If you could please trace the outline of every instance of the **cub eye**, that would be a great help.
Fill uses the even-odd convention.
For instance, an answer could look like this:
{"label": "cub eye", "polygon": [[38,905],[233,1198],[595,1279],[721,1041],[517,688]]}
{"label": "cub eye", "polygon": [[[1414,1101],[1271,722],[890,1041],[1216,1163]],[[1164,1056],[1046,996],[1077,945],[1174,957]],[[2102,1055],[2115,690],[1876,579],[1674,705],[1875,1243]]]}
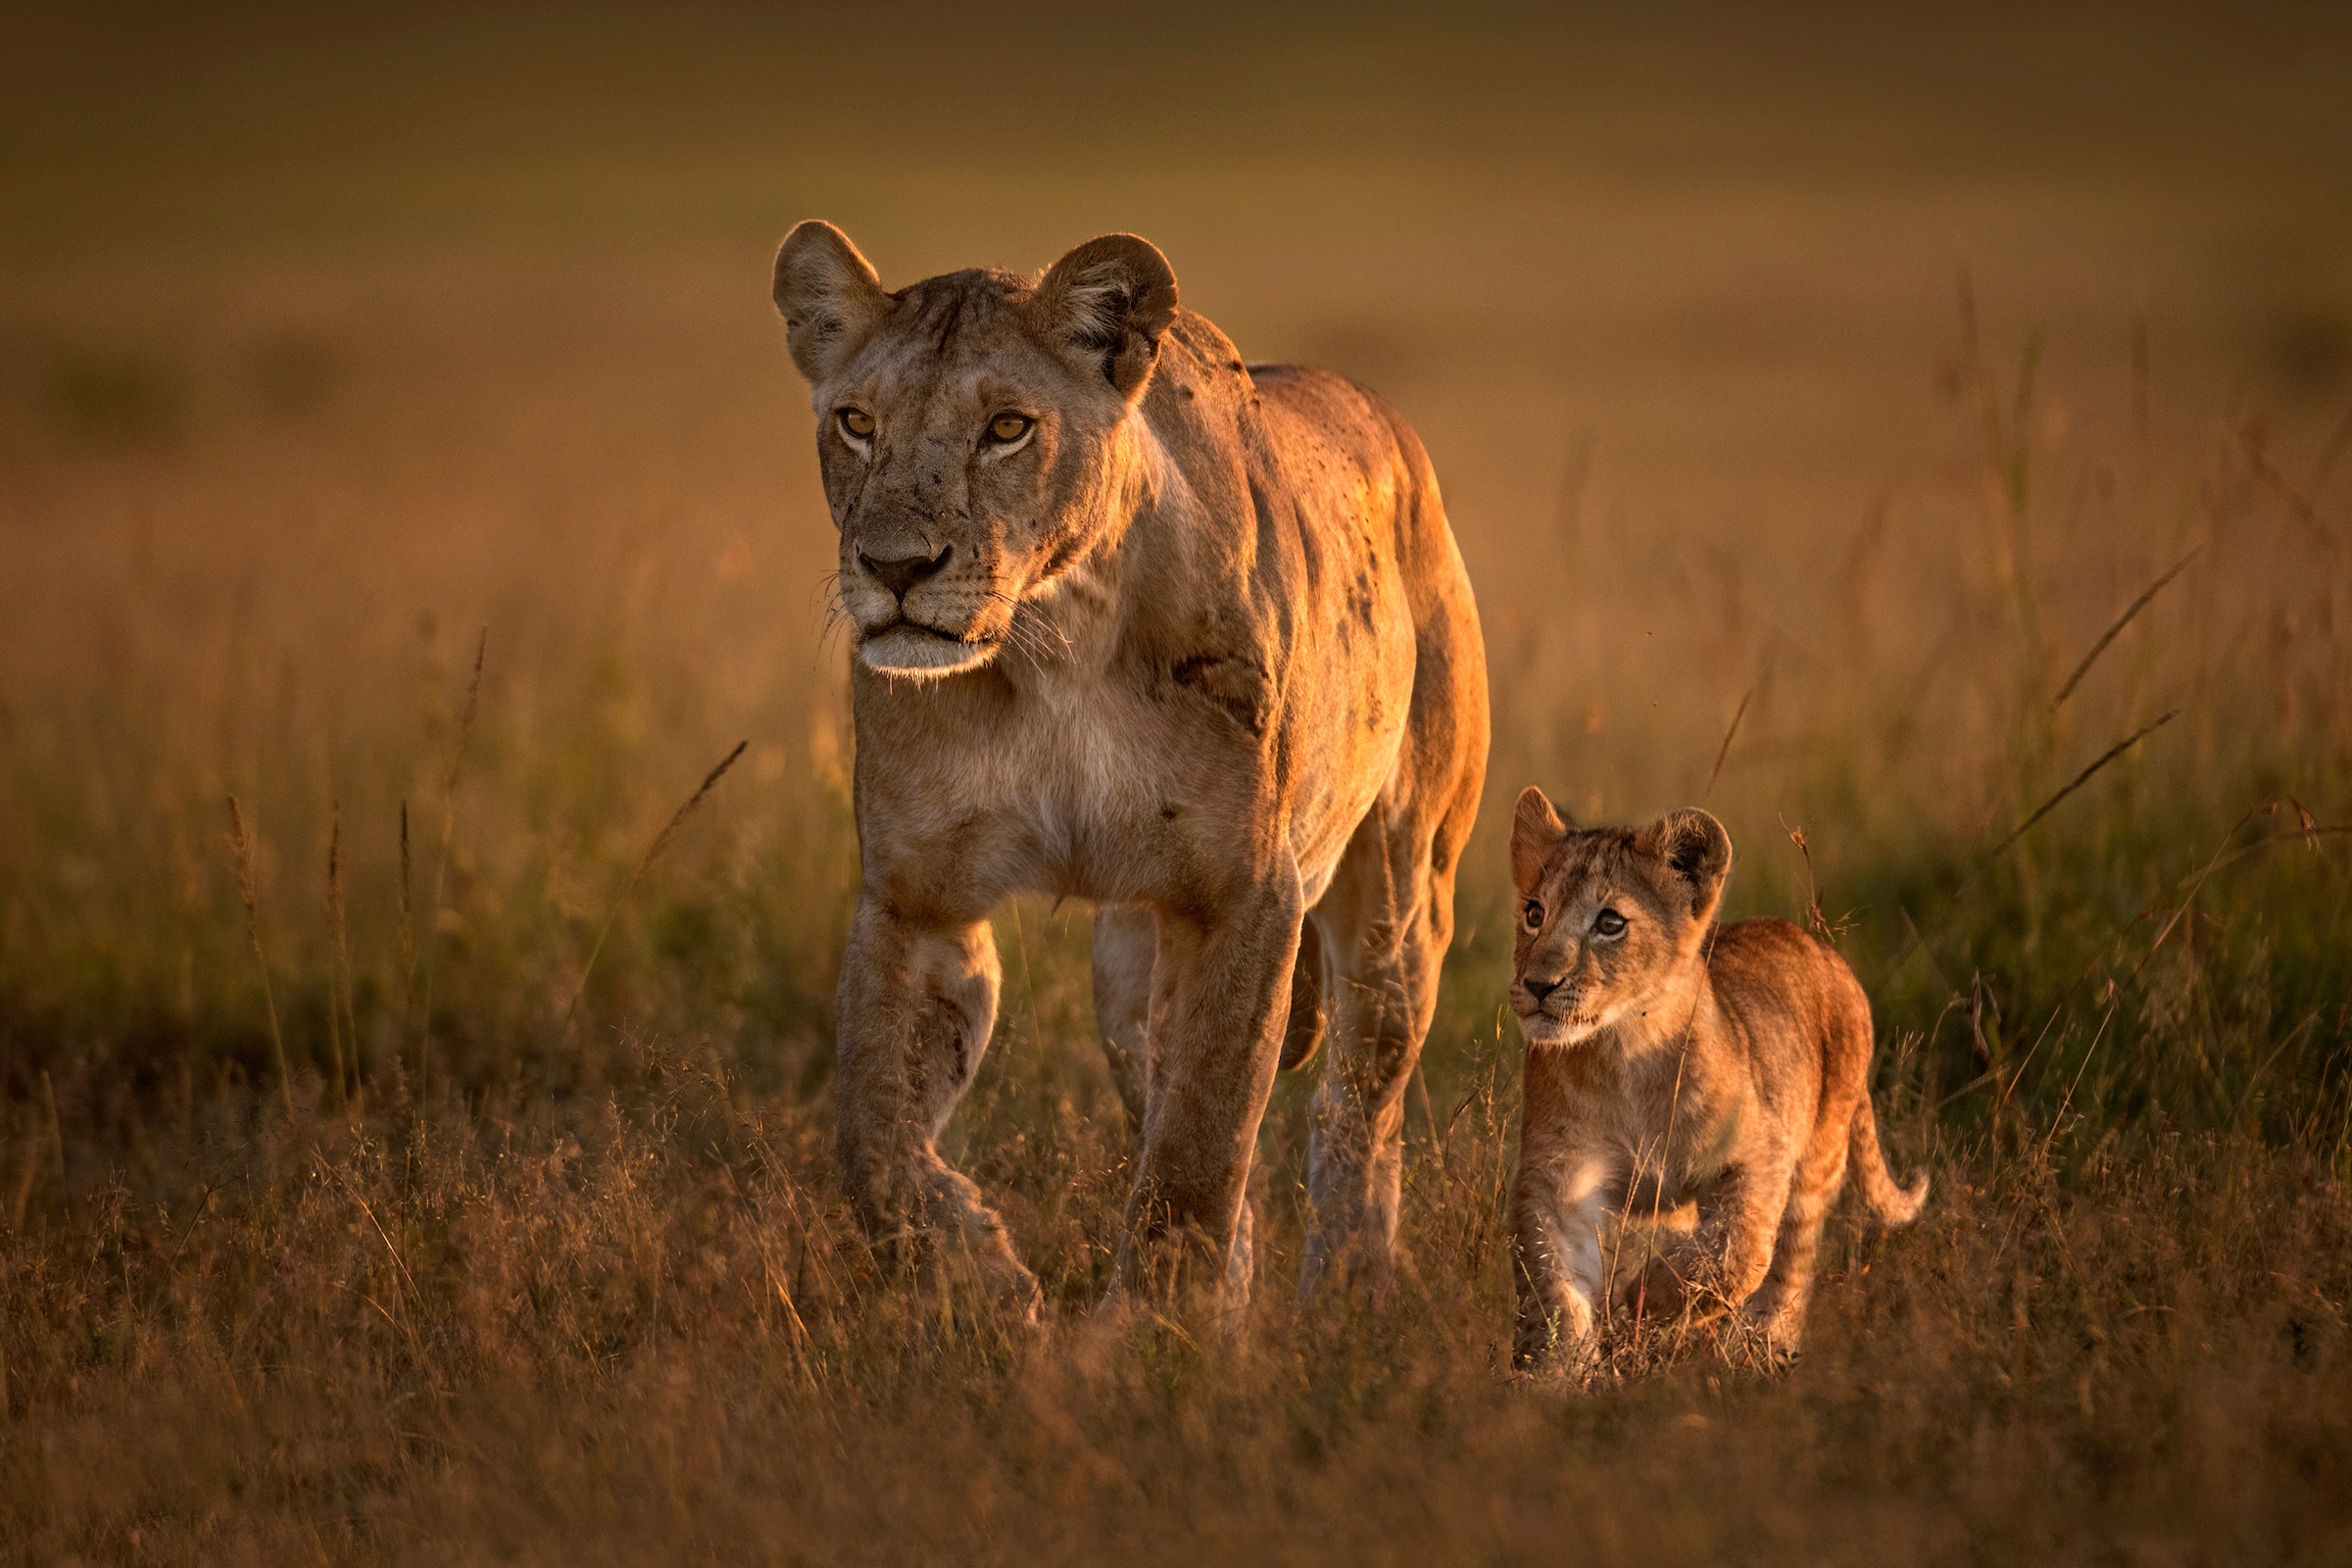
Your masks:
{"label": "cub eye", "polygon": [[1628,921],[1615,910],[1603,908],[1595,918],[1594,929],[1602,937],[1614,937],[1622,934],[1627,929]]}
{"label": "cub eye", "polygon": [[1027,416],[1016,413],[1004,413],[995,416],[989,424],[989,436],[998,443],[1008,444],[1021,438],[1031,427],[1034,421]]}
{"label": "cub eye", "polygon": [[1528,931],[1537,931],[1542,927],[1544,912],[1543,905],[1538,901],[1529,900],[1523,906],[1523,918]]}
{"label": "cub eye", "polygon": [[876,422],[872,415],[864,411],[853,408],[846,408],[838,411],[837,417],[843,430],[854,438],[863,439],[871,436],[876,426]]}

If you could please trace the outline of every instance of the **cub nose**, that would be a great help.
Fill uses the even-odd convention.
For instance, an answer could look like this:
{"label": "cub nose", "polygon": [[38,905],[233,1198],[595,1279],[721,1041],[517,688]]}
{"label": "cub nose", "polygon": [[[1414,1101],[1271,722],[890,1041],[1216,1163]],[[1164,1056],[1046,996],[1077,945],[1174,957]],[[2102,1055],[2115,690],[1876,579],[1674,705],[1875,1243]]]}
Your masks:
{"label": "cub nose", "polygon": [[1540,1004],[1563,983],[1558,980],[1547,981],[1531,978],[1523,978],[1522,985],[1531,996]]}
{"label": "cub nose", "polygon": [[916,555],[881,561],[859,550],[858,559],[861,567],[901,600],[916,584],[936,574],[948,564],[953,548],[951,544],[932,556]]}

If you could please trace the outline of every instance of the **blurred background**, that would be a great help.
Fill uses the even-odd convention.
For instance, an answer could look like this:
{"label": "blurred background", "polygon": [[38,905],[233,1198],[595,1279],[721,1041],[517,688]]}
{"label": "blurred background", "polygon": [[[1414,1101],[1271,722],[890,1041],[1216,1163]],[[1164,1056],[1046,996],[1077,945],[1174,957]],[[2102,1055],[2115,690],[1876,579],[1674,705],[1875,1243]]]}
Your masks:
{"label": "blurred background", "polygon": [[[2352,1236],[2352,7],[2332,5],[1375,7],[11,6],[0,0],[0,1561],[1548,1562],[2347,1561]],[[807,216],[842,223],[893,285],[978,263],[1033,270],[1106,229],[1147,234],[1247,356],[1324,363],[1386,394],[1426,439],[1480,600],[1494,683],[1494,756],[1425,1069],[1408,1094],[1398,1289],[1296,1305],[1308,1072],[1278,1084],[1252,1174],[1258,1285],[1250,1331],[1102,1313],[1134,1143],[1093,1042],[1085,907],[1020,899],[996,913],[1004,990],[990,1058],[945,1136],[1046,1284],[1042,1334],[885,1277],[840,1201],[829,1095],[834,979],[857,881],[843,642],[820,634],[833,556],[807,402],[767,298],[773,246]],[[1617,1346],[1626,1381],[1554,1394],[1510,1383],[1507,1224],[1521,1045],[1509,1019],[1508,806],[1530,780],[1590,822],[1704,803],[1739,846],[1728,911],[1804,919],[1854,963],[1876,1009],[1875,1104],[1892,1164],[1933,1168],[1936,1199],[1901,1237],[1832,1228],[1802,1366],[1762,1378],[1677,1331]]]}
{"label": "blurred background", "polygon": [[[1171,257],[1185,297],[1256,359],[1308,359],[1366,380],[1422,431],[1479,592],[1497,687],[1493,807],[1535,779],[1587,818],[1632,817],[1704,798],[1741,846],[1735,908],[1793,913],[1818,896],[1896,1024],[1918,1023],[2052,923],[2124,921],[2189,871],[2239,812],[2290,794],[2325,819],[2349,817],[2345,537],[2352,526],[2352,15],[2341,7],[1157,8],[1045,6],[42,8],[11,11],[0,77],[0,1067],[9,1087],[269,1072],[272,1006],[298,1072],[564,1085],[604,1070],[568,1041],[639,1029],[700,1042],[769,1088],[822,1089],[833,967],[854,883],[842,645],[819,638],[832,551],[805,399],[766,298],[773,244],[805,216],[842,223],[894,286],[967,264],[1035,270],[1098,231],[1137,230]],[[1000,1039],[1053,1047],[1049,1091],[1102,1093],[1085,1049],[1084,911],[1035,906],[999,924],[1038,963]],[[1936,923],[1988,849],[2109,745],[2180,710],[2052,816],[2101,855],[2063,897],[2034,882],[2035,837],[2000,862],[2025,916],[1984,933]],[[1444,1060],[1495,1058],[1503,812],[1490,808],[1473,855]],[[738,739],[749,751],[650,870],[654,835]],[[268,970],[253,962],[224,800],[240,798]],[[2143,588],[2194,556],[2062,702],[2058,688]],[[2299,987],[2340,995],[2318,924]]]}

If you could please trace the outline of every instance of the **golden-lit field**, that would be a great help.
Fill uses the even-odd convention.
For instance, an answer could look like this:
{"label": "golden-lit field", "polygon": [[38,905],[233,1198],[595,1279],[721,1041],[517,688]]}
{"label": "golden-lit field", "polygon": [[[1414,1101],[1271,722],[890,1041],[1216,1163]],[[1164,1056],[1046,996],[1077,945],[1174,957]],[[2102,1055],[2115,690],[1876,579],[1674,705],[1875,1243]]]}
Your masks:
{"label": "golden-lit field", "polygon": [[[0,87],[0,1561],[2339,1562],[2352,1552],[2352,27],[2331,12],[1755,20],[1346,23],[1163,15],[1147,30],[1055,10],[539,15],[14,18]],[[1497,733],[1439,1017],[1408,1111],[1404,1276],[1382,1300],[1296,1300],[1306,1081],[1280,1083],[1259,1143],[1257,1298],[1235,1339],[1184,1314],[1100,1314],[1132,1145],[1092,1033],[1084,908],[1023,900],[998,912],[1004,991],[991,1060],[949,1134],[1048,1288],[1041,1330],[878,1278],[830,1170],[833,977],[858,877],[843,641],[821,635],[832,553],[805,400],[765,296],[774,241],[803,216],[843,223],[894,285],[966,264],[1037,269],[1096,231],[1142,231],[1249,356],[1329,364],[1396,403],[1429,445],[1485,615]],[[1871,1243],[1834,1220],[1804,1359],[1764,1378],[1696,1340],[1632,1348],[1584,1389],[1513,1382],[1503,1227],[1521,1047],[1506,1014],[1508,802],[1533,780],[1589,822],[1705,803],[1736,838],[1730,913],[1818,914],[1872,993],[1888,1154],[1937,1183],[1917,1227]],[[740,741],[745,753],[672,831],[672,816]]]}

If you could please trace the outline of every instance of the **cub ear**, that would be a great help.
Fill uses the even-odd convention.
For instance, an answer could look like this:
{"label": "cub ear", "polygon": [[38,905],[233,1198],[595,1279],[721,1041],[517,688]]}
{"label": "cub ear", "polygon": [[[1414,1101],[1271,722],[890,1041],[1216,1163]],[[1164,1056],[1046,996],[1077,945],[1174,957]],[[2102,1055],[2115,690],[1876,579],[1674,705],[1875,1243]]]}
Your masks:
{"label": "cub ear", "polygon": [[787,326],[789,352],[798,369],[813,387],[840,369],[885,316],[891,304],[873,269],[841,230],[822,220],[808,220],[796,225],[784,240],[775,260],[772,298]]}
{"label": "cub ear", "polygon": [[1521,793],[1516,806],[1510,847],[1511,869],[1515,887],[1523,895],[1532,893],[1540,884],[1548,858],[1573,826],[1537,786],[1532,784]]}
{"label": "cub ear", "polygon": [[1096,237],[1068,253],[1045,274],[1032,297],[1050,337],[1077,364],[1099,372],[1130,404],[1140,399],[1155,360],[1160,340],[1172,321],[1178,306],[1177,281],[1164,256],[1149,242],[1133,234],[1117,233]]}
{"label": "cub ear", "polygon": [[1686,808],[1667,814],[1643,832],[1641,847],[1659,859],[1689,887],[1693,917],[1702,922],[1710,918],[1719,902],[1731,867],[1733,852],[1728,832],[1716,818],[1700,808]]}

